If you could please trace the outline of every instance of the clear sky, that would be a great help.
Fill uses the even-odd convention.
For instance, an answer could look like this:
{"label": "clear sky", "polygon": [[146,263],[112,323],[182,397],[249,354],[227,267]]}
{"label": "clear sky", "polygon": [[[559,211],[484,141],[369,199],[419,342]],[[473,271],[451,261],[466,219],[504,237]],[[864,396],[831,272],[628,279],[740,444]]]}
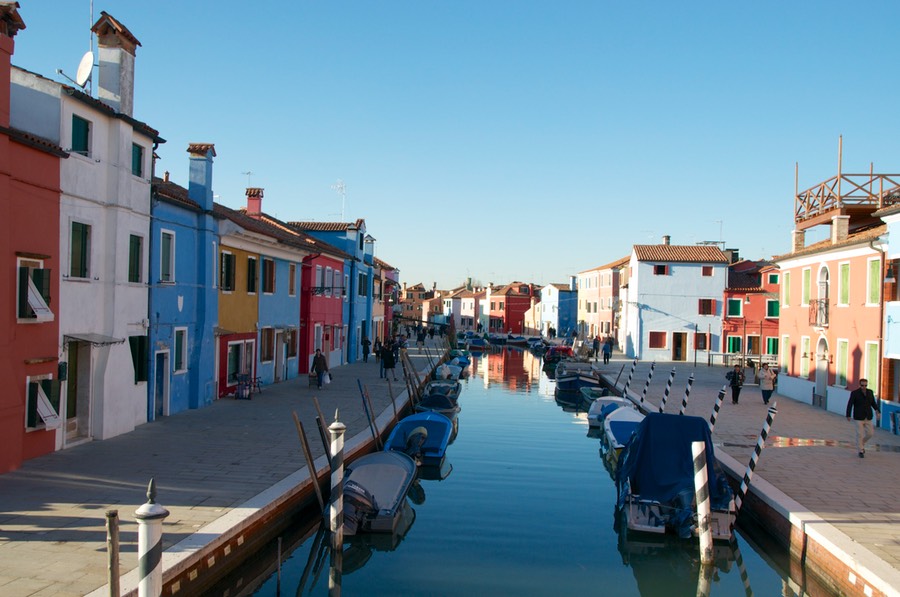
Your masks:
{"label": "clear sky", "polygon": [[[560,1],[441,0],[373,1],[94,0],[94,20],[103,9],[126,25],[141,42],[136,58],[135,117],[159,130],[164,139],[156,172],[170,171],[172,180],[187,186],[188,142],[215,142],[214,188],[220,204],[243,207],[247,184],[265,189],[264,210],[284,220],[341,220],[342,199],[333,187],[340,178],[346,186],[345,221],[363,217],[376,242],[376,255],[401,270],[401,281],[451,288],[471,277],[478,282],[566,282],[569,276],[628,255],[633,244],[654,244],[668,233],[674,245],[721,239],[753,260],[788,252],[793,221],[794,165],[798,161],[801,190],[837,174],[838,136],[843,135],[843,172],[900,172],[897,24],[900,20],[900,2]],[[19,0],[27,29],[18,33],[13,64],[58,80],[57,67],[72,76],[89,42],[90,0]]]}

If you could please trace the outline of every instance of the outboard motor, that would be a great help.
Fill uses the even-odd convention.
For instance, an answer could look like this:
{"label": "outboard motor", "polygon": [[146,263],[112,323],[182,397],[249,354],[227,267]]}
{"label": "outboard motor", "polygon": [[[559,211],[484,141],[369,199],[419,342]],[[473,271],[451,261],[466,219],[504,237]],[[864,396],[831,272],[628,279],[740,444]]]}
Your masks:
{"label": "outboard motor", "polygon": [[344,517],[344,535],[355,535],[357,531],[363,529],[367,519],[373,517],[378,511],[378,506],[374,497],[366,488],[352,480],[344,482],[343,495]]}
{"label": "outboard motor", "polygon": [[422,426],[414,428],[407,434],[406,443],[406,450],[407,455],[416,458],[421,455],[422,448],[427,441],[428,433],[426,428]]}

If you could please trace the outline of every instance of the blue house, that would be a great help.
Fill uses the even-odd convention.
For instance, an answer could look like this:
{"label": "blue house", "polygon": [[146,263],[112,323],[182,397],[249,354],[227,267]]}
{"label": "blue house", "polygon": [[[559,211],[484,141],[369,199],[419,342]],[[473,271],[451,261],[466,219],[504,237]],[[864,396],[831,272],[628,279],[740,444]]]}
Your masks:
{"label": "blue house", "polygon": [[149,312],[147,321],[149,338],[148,420],[208,405],[216,398],[214,331],[218,323],[217,274],[216,260],[218,252],[216,226],[213,219],[212,165],[216,150],[212,144],[191,144],[188,148],[190,163],[188,190],[168,180],[168,173],[161,179],[153,177],[151,207],[151,232],[149,246]]}
{"label": "blue house", "polygon": [[290,226],[321,240],[349,254],[351,258],[345,260],[344,271],[344,282],[345,362],[350,363],[361,360],[361,340],[363,336],[374,339],[373,323],[374,238],[367,235],[365,221],[361,218],[352,223],[332,222],[289,222]]}

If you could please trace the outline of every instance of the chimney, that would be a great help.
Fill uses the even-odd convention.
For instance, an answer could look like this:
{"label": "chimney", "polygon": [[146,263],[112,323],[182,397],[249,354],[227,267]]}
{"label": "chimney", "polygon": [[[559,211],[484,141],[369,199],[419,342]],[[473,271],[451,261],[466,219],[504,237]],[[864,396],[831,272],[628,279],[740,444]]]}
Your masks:
{"label": "chimney", "polygon": [[837,244],[846,240],[847,240],[849,232],[849,224],[850,216],[846,215],[838,215],[832,217],[831,240],[832,244]]}
{"label": "chimney", "polygon": [[169,171],[165,171],[164,174],[163,178],[164,182],[169,182],[170,178],[169,180],[170,175]]}
{"label": "chimney", "polygon": [[577,277],[575,276],[570,276],[569,283],[569,290],[572,291],[576,291],[577,289]]}
{"label": "chimney", "polygon": [[664,235],[662,238],[662,244],[665,245],[670,245],[670,235]]}
{"label": "chimney", "polygon": [[792,250],[792,254],[803,250],[805,246],[805,231],[801,230],[794,230],[791,232]]}
{"label": "chimney", "polygon": [[133,117],[134,80],[135,58],[136,47],[141,45],[128,29],[105,11],[101,11],[101,16],[91,29],[98,36],[99,77],[98,98],[121,114]]}
{"label": "chimney", "polygon": [[[14,52],[14,43],[13,38],[18,31],[25,28],[25,23],[17,12],[18,2],[0,4],[0,78],[0,85],[3,85],[6,93],[5,98],[9,101],[10,77],[10,69],[11,57]],[[0,107],[0,126],[7,128],[10,123],[10,104],[7,100]]]}
{"label": "chimney", "polygon": [[246,212],[248,216],[259,216],[262,212],[261,206],[263,197],[264,189],[256,187],[248,187],[246,190],[247,201]]}
{"label": "chimney", "polygon": [[[188,145],[189,161],[189,179],[188,192],[189,198],[198,203],[205,211],[213,211],[213,198],[212,179],[213,159],[216,155],[214,145],[205,143],[192,143]],[[168,181],[168,171],[164,178]]]}

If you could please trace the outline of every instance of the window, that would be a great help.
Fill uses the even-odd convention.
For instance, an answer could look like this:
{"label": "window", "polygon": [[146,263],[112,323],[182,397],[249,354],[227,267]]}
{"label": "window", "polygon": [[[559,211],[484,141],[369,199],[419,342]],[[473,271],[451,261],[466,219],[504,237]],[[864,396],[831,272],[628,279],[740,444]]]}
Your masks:
{"label": "window", "polygon": [[835,385],[843,387],[847,387],[847,376],[849,365],[849,342],[845,339],[838,339],[837,345],[836,368],[836,374]]}
{"label": "window", "polygon": [[298,342],[297,329],[295,328],[288,328],[285,333],[285,340],[287,347],[287,358],[293,358],[297,356],[297,340]]}
{"label": "window", "polygon": [[60,385],[57,380],[52,379],[49,375],[29,377],[27,385],[26,419],[25,424],[27,429],[56,429],[62,424],[59,415],[59,391]]}
{"label": "window", "polygon": [[716,311],[716,299],[699,299],[699,304],[698,311],[699,315],[715,315]]}
{"label": "window", "polygon": [[867,305],[878,305],[880,301],[881,267],[880,259],[873,259],[868,261],[867,297],[866,302]]}
{"label": "window", "polygon": [[811,359],[810,350],[811,343],[809,337],[803,336],[805,337],[801,337],[800,354],[799,356],[800,360],[800,378],[808,378],[810,370],[810,363]]}
{"label": "window", "polygon": [[274,360],[274,328],[269,327],[261,328],[260,335],[260,360],[263,362],[268,362]]}
{"label": "window", "polygon": [[728,298],[727,301],[727,317],[742,317],[742,313],[743,301],[741,298]]}
{"label": "window", "polygon": [[363,297],[368,295],[368,278],[367,274],[359,273],[358,282],[358,295]]}
{"label": "window", "polygon": [[768,299],[766,302],[766,318],[778,318],[780,314],[780,306],[778,301],[774,299]]}
{"label": "window", "polygon": [[221,255],[220,272],[220,288],[224,291],[233,291],[235,287],[235,256],[234,254],[223,251]]}
{"label": "window", "polygon": [[781,337],[781,345],[779,353],[781,356],[781,366],[783,370],[787,370],[789,362],[790,357],[789,348],[789,336],[785,335]]}
{"label": "window", "polygon": [[144,149],[142,146],[132,143],[132,159],[131,170],[133,175],[139,177],[143,177],[143,169]]}
{"label": "window", "polygon": [[779,355],[778,337],[766,337],[766,354],[771,355]]}
{"label": "window", "polygon": [[702,266],[702,276],[706,277],[710,277],[713,276],[713,267],[711,266]]}
{"label": "window", "polygon": [[143,241],[142,237],[135,235],[130,235],[129,244],[128,279],[129,283],[138,283],[142,282],[142,245]]}
{"label": "window", "polygon": [[175,373],[183,372],[187,371],[187,328],[175,328],[174,333],[174,342],[175,348],[174,365]]}
{"label": "window", "polygon": [[263,258],[263,293],[273,294],[275,291],[275,262],[271,259]]}
{"label": "window", "polygon": [[879,392],[879,366],[881,361],[880,357],[879,342],[865,342],[865,359],[864,368],[865,376],[868,381],[868,386],[877,396]]}
{"label": "window", "polygon": [[72,133],[71,152],[80,154],[84,156],[90,156],[91,131],[90,122],[78,116],[73,114],[72,119]]}
{"label": "window", "polygon": [[850,278],[850,263],[841,263],[838,267],[838,305],[843,306],[849,306],[850,290],[849,282]]}
{"label": "window", "polygon": [[653,265],[653,275],[659,276],[663,276],[668,275],[668,265]]}
{"label": "window", "polygon": [[149,338],[146,334],[142,336],[129,336],[129,343],[131,352],[134,374],[134,383],[144,382],[148,381],[149,353],[148,355],[149,345]]}
{"label": "window", "polygon": [[49,307],[51,299],[50,294],[51,277],[52,272],[48,269],[43,269],[43,261],[18,259],[18,268],[17,311],[17,319],[33,320],[38,322],[53,321],[55,316]]}
{"label": "window", "polygon": [[316,265],[315,272],[315,294],[322,294],[324,291],[324,271],[321,265]]}
{"label": "window", "polygon": [[768,274],[768,283],[772,285],[777,284],[778,284],[779,280],[779,275],[777,274]]}
{"label": "window", "polygon": [[289,296],[296,296],[296,265],[292,263],[289,266]]}
{"label": "window", "polygon": [[727,353],[740,353],[742,350],[742,338],[739,336],[728,336],[727,341]]}
{"label": "window", "polygon": [[89,278],[90,272],[91,225],[73,221],[71,225],[70,264],[70,276],[76,278]]}
{"label": "window", "polygon": [[708,336],[709,337],[707,333],[696,332],[695,335],[694,345],[697,350],[709,350]]}
{"label": "window", "polygon": [[174,274],[174,266],[175,236],[174,232],[168,231],[161,231],[161,238],[160,273],[160,281],[166,283],[171,283],[175,281]]}
{"label": "window", "polygon": [[258,285],[257,278],[257,257],[248,257],[247,270],[247,293],[256,293]]}
{"label": "window", "polygon": [[325,289],[324,291],[326,296],[332,296],[334,281],[334,272],[331,267],[326,266],[325,271],[325,275],[323,285]]}
{"label": "window", "polygon": [[810,268],[802,269],[801,303],[801,306],[808,306],[811,292],[811,272]]}
{"label": "window", "polygon": [[791,277],[790,272],[785,272],[783,276],[782,293],[782,307],[788,307],[790,303],[790,281]]}
{"label": "window", "polygon": [[667,333],[663,331],[656,332],[652,331],[649,334],[649,349],[665,349],[666,345]]}
{"label": "window", "polygon": [[210,268],[211,282],[211,286],[214,290],[217,286],[217,277],[216,270],[220,264],[217,263],[218,253],[218,247],[217,243],[213,240],[211,253],[212,259],[212,267]]}

